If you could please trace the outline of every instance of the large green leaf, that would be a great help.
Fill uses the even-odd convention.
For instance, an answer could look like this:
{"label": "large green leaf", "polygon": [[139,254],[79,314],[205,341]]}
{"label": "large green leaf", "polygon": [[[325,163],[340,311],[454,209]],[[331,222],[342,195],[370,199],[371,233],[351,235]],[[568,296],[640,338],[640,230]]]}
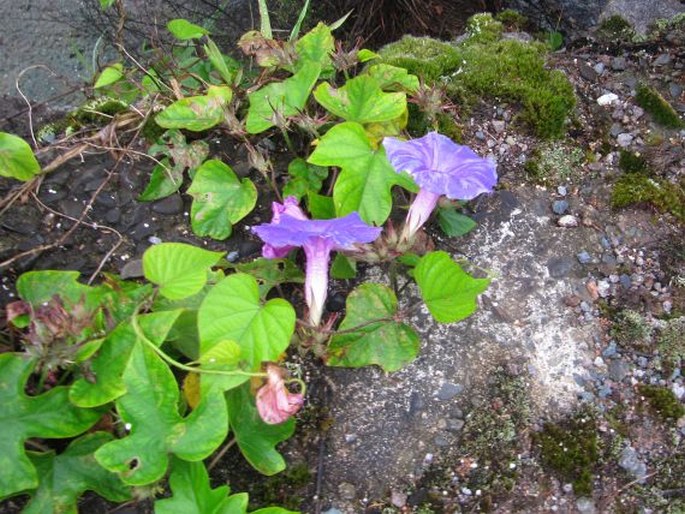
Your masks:
{"label": "large green leaf", "polygon": [[58,386],[43,394],[29,397],[25,393],[26,382],[33,370],[35,361],[14,353],[0,354],[0,426],[3,432],[0,442],[0,499],[16,492],[38,488],[39,482],[35,468],[26,455],[24,448],[24,440],[35,437],[44,438],[63,438],[76,436],[92,426],[100,417],[100,413],[94,410],[78,408],[68,401],[68,387]]}
{"label": "large green leaf", "polygon": [[[136,344],[140,342],[130,322],[123,322],[110,333],[102,344],[96,356],[91,359],[88,376],[80,378],[73,383],[69,391],[69,398],[72,403],[81,407],[93,407],[106,404],[126,393],[126,387],[122,378],[132,351]],[[148,341],[160,346],[165,340],[167,335],[183,310],[163,311],[142,315],[137,318],[140,329]]]}
{"label": "large green leaf", "polygon": [[346,305],[346,315],[338,330],[351,332],[335,335],[329,344],[327,364],[334,366],[359,367],[375,364],[379,365],[386,371],[395,371],[413,360],[418,353],[420,344],[418,335],[410,326],[393,320],[397,310],[397,300],[392,290],[382,284],[364,283],[355,289],[348,297]]}
{"label": "large green leaf", "polygon": [[220,341],[228,340],[237,342],[241,349],[241,360],[245,361],[251,370],[259,370],[264,361],[276,361],[288,346],[294,330],[296,316],[293,307],[286,301],[280,298],[272,299],[262,305],[258,285],[252,276],[242,273],[237,273],[227,277],[216,285],[205,298],[198,313],[198,326],[201,343],[201,354],[205,353]]}
{"label": "large green leaf", "polygon": [[327,83],[320,84],[314,91],[314,96],[319,103],[330,112],[348,121],[354,121],[360,123],[387,122],[401,117],[407,109],[406,95],[402,92],[386,93],[381,89],[377,80],[370,75],[360,75],[347,81],[344,86],[336,89]]}
{"label": "large green leaf", "polygon": [[333,197],[337,216],[344,216],[356,210],[365,222],[381,225],[388,219],[392,206],[391,188],[397,184],[410,190],[414,187],[413,182],[405,175],[396,173],[388,161],[383,147],[374,148],[363,127],[355,122],[345,122],[335,126],[324,135],[315,150],[309,158],[310,163],[325,166],[337,166],[343,169],[335,184]]}
{"label": "large green leaf", "polygon": [[305,105],[321,71],[320,64],[306,60],[300,69],[292,76],[281,82],[273,82],[248,95],[250,104],[246,120],[246,128],[249,133],[256,134],[264,131],[274,126],[276,116],[284,118],[295,115],[304,110]]}
{"label": "large green leaf", "polygon": [[244,493],[228,497],[230,490],[227,484],[211,490],[207,471],[203,462],[187,462],[175,457],[172,462],[172,469],[169,479],[169,484],[173,494],[171,497],[155,501],[154,508],[155,514],[241,514],[246,511],[248,503],[248,496]]}
{"label": "large green leaf", "polygon": [[0,132],[0,176],[14,178],[22,181],[26,181],[31,179],[41,171],[40,165],[36,159],[30,146],[24,140],[17,136],[4,132]]}
{"label": "large green leaf", "polygon": [[160,294],[169,299],[176,300],[188,297],[199,292],[207,281],[209,269],[221,259],[223,252],[214,252],[183,243],[163,243],[149,247],[143,255],[143,267],[145,278],[160,287]]}
{"label": "large green leaf", "polygon": [[295,428],[295,423],[293,417],[283,423],[274,425],[267,424],[262,421],[256,408],[254,396],[250,393],[249,384],[245,384],[241,387],[233,389],[226,394],[229,416],[229,421],[237,443],[243,455],[254,468],[262,474],[270,476],[284,470],[286,466],[284,459],[275,448],[277,444],[291,437]]}
{"label": "large green leaf", "polygon": [[217,240],[224,240],[232,234],[232,225],[244,218],[255,206],[257,199],[257,190],[253,183],[247,178],[240,180],[229,166],[219,160],[213,159],[205,162],[197,170],[192,183],[187,192],[194,198],[191,210],[191,223],[194,233],[201,237],[208,236]]}
{"label": "large green leaf", "polygon": [[226,86],[210,86],[206,95],[186,97],[176,101],[168,106],[154,118],[156,123],[163,128],[172,129],[185,129],[198,132],[214,127],[224,119],[224,108],[230,101],[232,97],[232,90]]}
{"label": "large green leaf", "polygon": [[476,279],[467,274],[445,251],[430,252],[422,257],[414,270],[414,277],[418,285],[422,296],[430,312],[436,320],[442,323],[449,323],[461,320],[471,315],[477,308],[476,300],[478,295],[486,290],[489,284],[490,279]]}
{"label": "large green leaf", "polygon": [[122,502],[131,498],[130,492],[117,475],[102,468],[95,460],[94,452],[100,447],[114,438],[111,434],[104,432],[95,432],[83,436],[71,443],[63,453],[56,456],[54,452],[38,453],[29,452],[29,456],[37,471],[40,482],[38,488],[32,494],[32,498],[23,511],[23,514],[77,514],[77,501],[84,491],[93,491],[107,499],[114,502]]}
{"label": "large green leaf", "polygon": [[219,446],[227,435],[227,418],[225,401],[221,392],[217,390],[210,390],[203,396],[199,405],[185,419],[178,413],[179,397],[178,385],[172,372],[159,356],[146,346],[135,345],[122,379],[128,393],[116,400],[116,407],[123,424],[129,431],[129,436],[106,444],[95,453],[96,460],[106,469],[119,473],[124,482],[131,485],[146,485],[160,479],[166,473],[169,457],[172,453],[185,460],[198,461],[205,458]]}

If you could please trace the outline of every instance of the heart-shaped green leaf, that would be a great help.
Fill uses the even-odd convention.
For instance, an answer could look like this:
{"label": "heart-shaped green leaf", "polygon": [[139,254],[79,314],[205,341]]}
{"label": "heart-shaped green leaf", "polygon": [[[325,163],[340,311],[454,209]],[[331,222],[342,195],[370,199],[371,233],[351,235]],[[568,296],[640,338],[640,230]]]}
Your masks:
{"label": "heart-shaped green leaf", "polygon": [[[91,360],[89,376],[77,379],[69,390],[69,398],[72,403],[81,407],[93,407],[109,403],[124,394],[126,390],[122,377],[132,351],[136,344],[140,342],[130,322],[123,322],[109,334],[101,345],[98,354]],[[183,310],[171,311],[161,311],[139,316],[137,319],[140,329],[148,340],[159,346],[164,342],[169,331]]]}
{"label": "heart-shaped green leaf", "polygon": [[241,349],[241,360],[245,361],[251,370],[259,370],[264,361],[276,361],[289,345],[295,326],[295,311],[287,301],[278,298],[270,300],[262,305],[257,282],[252,276],[242,273],[237,273],[227,277],[216,285],[205,298],[198,313],[198,326],[201,343],[201,356],[221,340],[229,340],[237,342]]}
{"label": "heart-shaped green leaf", "polygon": [[208,236],[218,240],[224,240],[232,234],[232,225],[244,218],[255,206],[257,199],[257,190],[253,183],[247,178],[240,180],[229,166],[218,160],[213,159],[205,162],[197,170],[192,183],[187,192],[194,198],[191,210],[191,223],[194,233],[201,237]]}
{"label": "heart-shaped green leaf", "polygon": [[486,290],[489,284],[490,279],[476,279],[467,274],[445,251],[429,252],[422,257],[414,270],[414,277],[418,285],[422,296],[431,314],[438,322],[449,323],[461,320],[471,315],[477,308],[476,297]]}
{"label": "heart-shaped green leaf", "polygon": [[160,294],[171,300],[178,300],[198,293],[206,283],[209,269],[221,259],[223,252],[214,252],[182,243],[163,243],[149,247],[143,255],[143,267],[145,278],[160,287]]}
{"label": "heart-shaped green leaf", "polygon": [[155,117],[156,123],[163,128],[172,129],[185,129],[198,132],[210,129],[224,120],[224,106],[229,103],[232,97],[232,89],[226,86],[210,86],[205,96],[193,96],[180,99],[169,105]]}
{"label": "heart-shaped green leaf", "polygon": [[105,432],[95,432],[83,436],[71,443],[63,453],[56,456],[54,452],[38,453],[29,452],[29,457],[37,470],[40,482],[38,487],[32,494],[32,498],[23,511],[23,514],[77,514],[77,502],[83,492],[92,491],[113,502],[122,502],[130,499],[131,495],[129,489],[122,482],[118,476],[102,468],[94,459],[94,452],[104,444],[112,440],[114,436]]}
{"label": "heart-shaped green leaf", "polygon": [[249,133],[256,134],[264,131],[274,126],[277,117],[285,118],[295,115],[304,110],[305,105],[321,71],[320,64],[306,60],[300,69],[292,76],[281,82],[273,82],[248,95],[250,104],[246,120],[246,128]]}
{"label": "heart-shaped green leaf", "polygon": [[386,122],[401,117],[407,109],[406,95],[402,92],[386,93],[380,87],[376,79],[368,75],[360,75],[347,81],[345,85],[337,89],[326,83],[320,84],[314,91],[314,97],[320,104],[330,112],[348,121],[354,121],[359,123]]}
{"label": "heart-shaped green leaf", "polygon": [[226,394],[226,399],[229,415],[229,421],[237,443],[242,453],[246,459],[256,470],[265,475],[270,476],[284,470],[286,466],[284,459],[275,448],[277,444],[291,437],[294,432],[295,424],[293,417],[281,424],[272,425],[264,423],[259,416],[253,395],[250,393],[249,384],[245,384],[241,387],[233,389]]}
{"label": "heart-shaped green leaf", "polygon": [[84,301],[87,309],[95,308],[101,301],[106,292],[104,288],[88,286],[79,282],[80,273],[76,271],[41,270],[28,272],[21,275],[17,281],[17,290],[21,298],[35,307],[50,301],[57,293],[61,299],[73,304]]}
{"label": "heart-shaped green leaf", "polygon": [[36,159],[30,146],[21,138],[12,134],[0,132],[0,176],[14,178],[21,181],[28,181],[41,171],[40,165]]}
{"label": "heart-shaped green leaf", "polygon": [[16,492],[38,488],[39,482],[36,470],[24,451],[24,441],[32,437],[49,438],[63,438],[76,436],[91,427],[100,417],[100,413],[94,410],[78,408],[68,401],[68,387],[58,386],[43,394],[29,397],[25,393],[26,382],[34,367],[35,361],[15,353],[2,353],[0,357],[0,426],[3,432],[0,442],[0,470],[0,499]]}
{"label": "heart-shaped green leaf", "polygon": [[374,148],[363,127],[355,122],[345,122],[335,126],[324,135],[309,159],[310,163],[322,166],[339,166],[342,170],[334,187],[333,197],[337,216],[343,216],[356,211],[366,223],[381,225],[388,219],[392,206],[391,188],[397,184],[410,190],[414,187],[413,182],[405,175],[396,173],[388,161],[383,147]]}
{"label": "heart-shaped green leaf", "polygon": [[188,461],[198,461],[205,458],[220,445],[227,435],[227,418],[225,401],[221,392],[217,390],[208,390],[197,407],[185,419],[178,413],[179,389],[173,373],[157,354],[144,345],[135,345],[122,379],[128,393],[116,400],[116,407],[124,425],[129,431],[129,436],[106,444],[95,453],[96,460],[106,469],[119,473],[124,483],[131,485],[145,485],[160,479],[166,472],[170,453]]}
{"label": "heart-shaped green leaf", "polygon": [[327,364],[334,366],[359,367],[377,364],[387,372],[395,371],[413,360],[419,351],[420,342],[417,334],[410,326],[393,320],[397,310],[397,300],[392,290],[381,284],[365,283],[358,287],[348,296],[346,306],[346,315],[338,330],[351,332],[335,335],[328,346]]}
{"label": "heart-shaped green leaf", "polygon": [[202,27],[192,23],[185,19],[172,19],[167,24],[167,28],[177,39],[182,40],[198,39],[209,33],[207,30]]}

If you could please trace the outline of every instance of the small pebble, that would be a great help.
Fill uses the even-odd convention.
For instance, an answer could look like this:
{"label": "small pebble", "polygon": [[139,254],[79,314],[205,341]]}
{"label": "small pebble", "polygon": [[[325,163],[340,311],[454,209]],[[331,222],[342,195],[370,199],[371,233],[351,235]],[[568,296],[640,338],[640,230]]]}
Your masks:
{"label": "small pebble", "polygon": [[557,221],[557,225],[561,227],[568,228],[577,227],[579,224],[578,218],[572,215],[564,215]]}
{"label": "small pebble", "polygon": [[634,138],[635,137],[631,134],[627,133],[622,133],[617,136],[617,141],[620,146],[625,148],[626,147],[630,145]]}
{"label": "small pebble", "polygon": [[566,186],[561,185],[557,187],[557,193],[561,196],[566,196],[568,192],[568,190]]}
{"label": "small pebble", "polygon": [[552,209],[555,214],[561,215],[565,214],[569,207],[569,203],[565,200],[556,200],[558,201],[554,201],[552,205]]}
{"label": "small pebble", "polygon": [[438,400],[445,401],[449,400],[453,398],[459,394],[464,391],[464,386],[460,384],[456,384],[447,382],[442,385],[440,389],[437,393]]}
{"label": "small pebble", "polygon": [[611,66],[612,70],[617,71],[624,71],[627,67],[627,63],[625,57],[620,56],[612,59]]}
{"label": "small pebble", "polygon": [[579,253],[576,256],[578,260],[581,264],[588,264],[592,262],[592,258],[588,252],[584,250]]}
{"label": "small pebble", "polygon": [[597,98],[597,103],[602,106],[608,105],[612,104],[618,100],[618,96],[614,93],[607,93]]}
{"label": "small pebble", "polygon": [[598,292],[599,296],[603,298],[607,298],[610,294],[611,288],[611,286],[609,282],[605,280],[600,280],[597,284]]}

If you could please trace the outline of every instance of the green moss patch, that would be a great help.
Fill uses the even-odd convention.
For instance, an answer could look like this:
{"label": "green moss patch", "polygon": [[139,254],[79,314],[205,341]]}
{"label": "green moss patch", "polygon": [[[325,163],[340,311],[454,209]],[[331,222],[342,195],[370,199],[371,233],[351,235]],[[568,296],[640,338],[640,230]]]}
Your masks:
{"label": "green moss patch", "polygon": [[651,385],[639,385],[639,393],[645,398],[653,412],[655,412],[659,417],[665,421],[677,419],[685,415],[685,408],[670,389],[666,387]]}
{"label": "green moss patch", "polygon": [[570,180],[577,175],[585,159],[583,151],[579,148],[573,148],[559,142],[552,142],[541,145],[535,149],[530,157],[523,166],[528,178],[534,182],[547,185]]}
{"label": "green moss patch", "polygon": [[635,33],[633,27],[629,22],[619,15],[614,15],[607,18],[601,22],[598,28],[597,33],[598,38],[604,42],[614,44],[620,42],[628,42],[633,40]]}
{"label": "green moss patch", "polygon": [[521,108],[520,119],[528,124],[537,135],[543,138],[560,138],[564,134],[566,120],[576,103],[572,85],[561,71],[546,69],[544,57],[547,51],[544,44],[501,39],[502,23],[479,15],[469,20],[469,37],[462,43],[455,45],[429,38],[406,37],[381,49],[380,54],[383,61],[396,66],[404,67],[430,84],[438,82],[444,83],[450,98],[467,108],[476,105],[483,97],[496,98],[518,104]]}
{"label": "green moss patch", "polygon": [[572,482],[576,496],[590,496],[593,489],[593,470],[599,459],[597,430],[595,417],[592,413],[583,411],[579,413],[570,420],[561,424],[547,423],[539,434],[536,434],[535,440],[540,450],[543,465],[553,470],[561,476],[564,481]]}
{"label": "green moss patch", "polygon": [[621,312],[615,317],[613,325],[610,332],[611,336],[618,342],[626,346],[644,347],[649,345],[652,332],[651,328],[644,318],[638,312],[628,309]]}
{"label": "green moss patch", "polygon": [[675,184],[661,179],[649,177],[644,173],[629,173],[620,177],[614,186],[611,198],[611,203],[614,208],[619,208],[642,203],[649,203],[661,211],[669,212],[681,221],[685,221],[685,181]]}
{"label": "green moss patch", "polygon": [[662,362],[670,369],[674,369],[680,365],[681,361],[685,360],[685,315],[681,317],[670,319],[665,326],[660,332],[657,339],[657,349],[662,358]]}
{"label": "green moss patch", "polygon": [[685,127],[685,123],[674,109],[655,88],[642,84],[638,86],[635,99],[639,106],[649,113],[657,123],[665,127],[677,129]]}
{"label": "green moss patch", "polygon": [[622,148],[619,153],[619,168],[626,173],[636,173],[641,172],[646,173],[648,170],[646,159],[638,153],[629,151]]}

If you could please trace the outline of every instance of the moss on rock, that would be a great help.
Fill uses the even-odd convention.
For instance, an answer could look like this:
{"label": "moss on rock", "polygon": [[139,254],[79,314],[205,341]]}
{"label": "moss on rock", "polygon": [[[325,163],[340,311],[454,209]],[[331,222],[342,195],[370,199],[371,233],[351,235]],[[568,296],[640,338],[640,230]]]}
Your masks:
{"label": "moss on rock", "polygon": [[643,203],[648,203],[664,212],[669,212],[681,221],[685,221],[685,180],[681,180],[678,185],[661,179],[649,177],[644,173],[629,173],[620,177],[614,186],[611,198],[611,203],[614,208],[621,208],[631,205]]}
{"label": "moss on rock", "polygon": [[660,386],[643,384],[639,388],[639,392],[647,401],[650,407],[662,420],[666,421],[680,418],[685,415],[685,409],[673,392],[669,388]]}
{"label": "moss on rock", "polygon": [[564,135],[566,120],[576,103],[572,85],[561,71],[546,69],[545,61],[546,48],[544,44],[501,39],[502,24],[489,16],[479,15],[470,19],[469,37],[459,44],[453,44],[433,39],[408,36],[381,49],[379,53],[384,62],[406,68],[430,84],[442,82],[451,98],[467,108],[476,104],[484,97],[504,99],[521,106],[520,119],[527,123],[537,135],[543,138],[558,138]]}
{"label": "moss on rock", "polygon": [[670,128],[677,129],[685,127],[685,124],[673,107],[663,97],[657,90],[644,84],[640,84],[637,88],[635,99],[639,106],[651,115],[655,122],[665,127]]}
{"label": "moss on rock", "polygon": [[535,440],[540,449],[542,463],[553,470],[561,476],[563,480],[572,482],[575,493],[580,496],[591,495],[593,488],[593,471],[599,460],[598,442],[596,420],[594,414],[587,410],[583,410],[565,423],[547,423],[541,432],[536,435]]}

